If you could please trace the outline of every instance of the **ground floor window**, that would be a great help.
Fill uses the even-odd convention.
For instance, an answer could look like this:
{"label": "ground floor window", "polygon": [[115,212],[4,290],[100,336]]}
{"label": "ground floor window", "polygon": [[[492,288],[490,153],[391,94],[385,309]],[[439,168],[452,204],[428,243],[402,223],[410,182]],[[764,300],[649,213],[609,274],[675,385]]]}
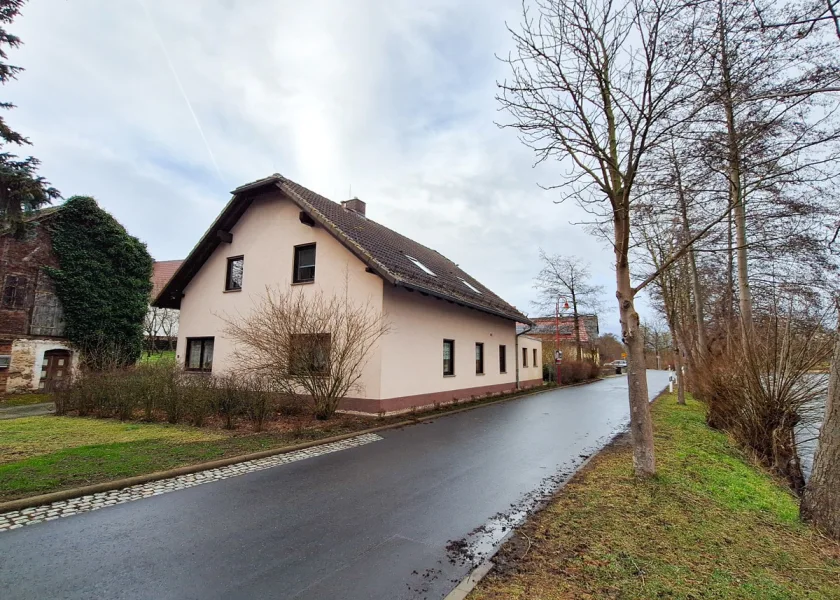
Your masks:
{"label": "ground floor window", "polygon": [[506,373],[506,345],[499,345],[499,363],[500,373]]}
{"label": "ground floor window", "polygon": [[476,374],[484,374],[484,343],[476,343],[475,348],[476,370]]}
{"label": "ground floor window", "polygon": [[214,337],[207,337],[203,338],[187,338],[186,361],[185,369],[189,371],[195,371],[208,372],[212,370],[214,343]]}
{"label": "ground floor window", "polygon": [[538,358],[537,349],[533,349],[533,358],[532,365],[536,367],[538,364]]}
{"label": "ground floor window", "polygon": [[523,348],[522,351],[522,366],[527,368],[528,364],[528,359],[527,348]]}
{"label": "ground floor window", "polygon": [[450,376],[454,375],[454,340],[445,340],[443,342],[443,376]]}

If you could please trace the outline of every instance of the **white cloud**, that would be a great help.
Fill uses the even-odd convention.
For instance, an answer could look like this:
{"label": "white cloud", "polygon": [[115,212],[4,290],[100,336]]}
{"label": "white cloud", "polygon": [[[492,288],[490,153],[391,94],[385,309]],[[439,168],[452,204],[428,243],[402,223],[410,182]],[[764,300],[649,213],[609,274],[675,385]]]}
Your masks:
{"label": "white cloud", "polygon": [[[104,3],[98,0],[41,0],[25,6],[23,15],[11,28],[26,44],[10,58],[27,70],[2,92],[19,107],[8,115],[10,123],[31,138],[44,175],[66,195],[92,194],[161,260],[185,256],[238,185],[278,171],[337,201],[346,198],[350,191],[367,201],[369,216],[445,254],[510,302],[529,311],[538,250],[579,255],[591,260],[598,281],[613,290],[612,253],[573,222],[585,217],[573,204],[555,205],[557,194],[540,189],[536,183],[557,183],[560,171],[555,164],[532,168],[533,157],[511,131],[497,129],[494,120],[504,120],[494,99],[495,81],[506,73],[493,54],[505,54],[510,43],[504,22],[517,23],[516,3],[496,0],[462,2],[393,0],[339,1],[130,0]],[[608,292],[601,329],[616,332],[618,319]],[[158,34],[190,102],[188,107],[167,62]],[[190,108],[198,117],[207,145],[195,125]]]}

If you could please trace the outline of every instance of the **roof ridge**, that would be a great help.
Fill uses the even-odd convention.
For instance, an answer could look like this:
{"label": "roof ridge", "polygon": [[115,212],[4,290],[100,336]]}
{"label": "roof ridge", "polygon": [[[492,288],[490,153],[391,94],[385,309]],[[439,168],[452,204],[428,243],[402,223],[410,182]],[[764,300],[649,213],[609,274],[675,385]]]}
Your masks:
{"label": "roof ridge", "polygon": [[[437,250],[419,242],[385,225],[378,221],[365,216],[357,215],[366,221],[374,224],[381,228],[385,229],[391,233],[420,246],[429,251],[435,253],[453,265],[457,267],[458,265]],[[281,175],[277,176],[284,182],[289,183],[297,187],[302,188],[313,195],[338,207],[343,208],[342,204],[326,197],[292,180]],[[302,200],[311,206],[311,204],[304,199]]]}

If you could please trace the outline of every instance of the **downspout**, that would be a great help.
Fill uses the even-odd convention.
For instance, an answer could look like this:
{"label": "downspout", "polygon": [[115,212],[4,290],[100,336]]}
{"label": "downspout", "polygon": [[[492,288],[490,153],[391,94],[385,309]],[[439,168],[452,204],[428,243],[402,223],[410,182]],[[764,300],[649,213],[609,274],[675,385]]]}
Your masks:
{"label": "downspout", "polygon": [[516,333],[515,340],[515,362],[516,384],[515,386],[517,390],[521,389],[520,382],[519,352],[519,344],[518,340],[519,336],[526,334],[533,329],[534,325],[528,325],[526,329],[520,333]]}

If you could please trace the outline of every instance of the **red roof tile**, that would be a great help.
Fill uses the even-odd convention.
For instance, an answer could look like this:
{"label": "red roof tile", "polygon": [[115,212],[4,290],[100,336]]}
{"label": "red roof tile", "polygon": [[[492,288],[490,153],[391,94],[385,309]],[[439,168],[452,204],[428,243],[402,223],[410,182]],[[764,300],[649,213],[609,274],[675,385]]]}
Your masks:
{"label": "red roof tile", "polygon": [[170,280],[172,276],[181,265],[184,260],[169,260],[167,261],[155,261],[153,265],[152,283],[153,285],[151,297],[155,298]]}

